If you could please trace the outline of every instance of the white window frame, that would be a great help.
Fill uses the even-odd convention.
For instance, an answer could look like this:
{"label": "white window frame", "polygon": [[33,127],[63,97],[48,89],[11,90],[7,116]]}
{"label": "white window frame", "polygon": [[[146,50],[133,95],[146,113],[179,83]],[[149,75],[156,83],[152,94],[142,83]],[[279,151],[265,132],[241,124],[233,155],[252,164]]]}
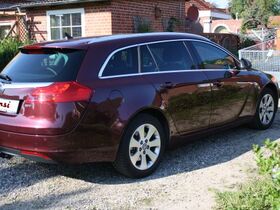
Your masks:
{"label": "white window frame", "polygon": [[0,22],[0,27],[3,26],[10,26],[12,28],[15,23],[11,22]]}
{"label": "white window frame", "polygon": [[0,22],[0,26],[11,26],[12,27],[14,23],[10,22]]}
{"label": "white window frame", "polygon": [[63,15],[67,14],[80,13],[81,15],[81,21],[82,33],[81,35],[82,37],[85,36],[85,12],[84,8],[78,8],[76,9],[72,9],[54,10],[50,10],[46,12],[47,18],[47,36],[49,41],[51,41],[51,29],[50,16],[53,15]]}
{"label": "white window frame", "polygon": [[232,16],[228,14],[220,12],[216,12],[209,10],[201,10],[200,12],[199,10],[199,15],[200,19],[202,17],[210,17],[208,18],[212,17],[220,19],[226,19],[224,20],[231,19],[232,19]]}

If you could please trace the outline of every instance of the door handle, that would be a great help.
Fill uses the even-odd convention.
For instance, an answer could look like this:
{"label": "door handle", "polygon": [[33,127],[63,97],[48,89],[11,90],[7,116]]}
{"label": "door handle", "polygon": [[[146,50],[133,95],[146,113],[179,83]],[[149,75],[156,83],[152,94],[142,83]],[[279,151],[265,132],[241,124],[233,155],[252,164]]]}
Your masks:
{"label": "door handle", "polygon": [[160,88],[169,89],[174,87],[174,84],[171,82],[166,82],[160,86],[162,87]]}
{"label": "door handle", "polygon": [[225,78],[231,78],[237,75],[237,73],[238,75],[240,71],[236,69],[232,69],[234,70],[227,71],[225,72],[224,77]]}

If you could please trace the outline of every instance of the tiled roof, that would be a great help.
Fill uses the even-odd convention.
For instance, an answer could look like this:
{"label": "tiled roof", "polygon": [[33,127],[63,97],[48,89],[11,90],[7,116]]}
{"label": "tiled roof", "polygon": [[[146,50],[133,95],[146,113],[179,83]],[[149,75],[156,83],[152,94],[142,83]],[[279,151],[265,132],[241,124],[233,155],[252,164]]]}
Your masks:
{"label": "tiled roof", "polygon": [[42,6],[59,5],[67,4],[78,3],[94,2],[103,1],[108,1],[106,0],[29,0],[28,2],[20,4],[22,8]]}
{"label": "tiled roof", "polygon": [[192,1],[188,1],[186,2],[194,3],[196,7],[200,10],[210,10],[214,12],[226,13],[230,13],[226,10],[228,9],[225,9],[217,8],[215,5],[208,2],[204,0],[194,0]]}
{"label": "tiled roof", "polygon": [[271,16],[269,19],[268,27],[273,28],[279,27],[280,25],[280,16]]}
{"label": "tiled roof", "polygon": [[17,4],[13,3],[0,3],[0,10],[9,10],[15,8]]}
{"label": "tiled roof", "polygon": [[27,0],[23,1],[19,1],[18,3],[0,3],[0,10],[10,10],[14,9],[19,6],[19,7],[23,8],[27,8],[43,6],[50,6],[67,4],[82,3],[93,2],[110,1],[108,0]]}

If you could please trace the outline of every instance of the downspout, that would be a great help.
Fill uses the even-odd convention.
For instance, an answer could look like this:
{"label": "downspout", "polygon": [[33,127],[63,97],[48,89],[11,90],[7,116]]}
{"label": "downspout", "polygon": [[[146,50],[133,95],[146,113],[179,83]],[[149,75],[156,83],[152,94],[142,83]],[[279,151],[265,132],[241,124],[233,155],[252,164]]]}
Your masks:
{"label": "downspout", "polygon": [[21,10],[19,6],[16,7],[18,13],[21,13]]}

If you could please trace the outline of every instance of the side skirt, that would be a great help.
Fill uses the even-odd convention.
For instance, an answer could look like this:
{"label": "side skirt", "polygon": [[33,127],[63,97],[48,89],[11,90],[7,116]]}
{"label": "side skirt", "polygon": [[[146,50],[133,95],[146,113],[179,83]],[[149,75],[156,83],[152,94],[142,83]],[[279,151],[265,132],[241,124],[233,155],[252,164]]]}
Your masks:
{"label": "side skirt", "polygon": [[248,117],[243,117],[237,120],[222,126],[210,128],[195,132],[187,134],[188,135],[178,136],[172,136],[171,139],[168,149],[175,149],[178,147],[202,138],[207,136],[215,134],[221,131],[224,131],[233,128],[249,123],[253,118],[252,116]]}

